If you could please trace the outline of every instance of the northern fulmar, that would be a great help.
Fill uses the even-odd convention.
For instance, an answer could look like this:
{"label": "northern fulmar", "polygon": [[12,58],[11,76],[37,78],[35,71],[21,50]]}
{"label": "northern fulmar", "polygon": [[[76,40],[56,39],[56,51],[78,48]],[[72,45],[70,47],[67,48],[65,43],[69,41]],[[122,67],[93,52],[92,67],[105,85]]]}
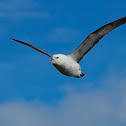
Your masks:
{"label": "northern fulmar", "polygon": [[20,43],[30,47],[41,53],[42,53],[50,57],[51,59],[50,63],[53,64],[58,71],[67,76],[71,76],[73,77],[80,78],[86,75],[81,71],[81,67],[80,67],[79,63],[86,54],[98,43],[100,39],[101,39],[106,35],[116,28],[126,23],[126,17],[124,17],[122,18],[112,22],[105,25],[93,32],[89,35],[87,37],[72,53],[68,55],[60,54],[51,55],[48,53],[40,49],[25,42],[11,38],[13,40]]}

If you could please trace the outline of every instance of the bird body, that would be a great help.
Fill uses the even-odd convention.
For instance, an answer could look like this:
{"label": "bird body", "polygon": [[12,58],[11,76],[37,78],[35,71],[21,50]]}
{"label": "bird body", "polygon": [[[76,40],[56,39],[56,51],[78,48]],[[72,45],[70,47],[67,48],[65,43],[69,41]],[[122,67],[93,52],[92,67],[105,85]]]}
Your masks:
{"label": "bird body", "polygon": [[72,76],[78,78],[79,78],[85,75],[85,74],[82,73],[81,69],[79,64],[70,57],[72,56],[61,54],[57,54],[53,55],[51,60],[50,63],[52,63],[58,71],[67,76]]}
{"label": "bird body", "polygon": [[102,38],[113,30],[121,25],[125,24],[126,22],[126,17],[122,17],[124,18],[121,18],[105,25],[93,32],[89,35],[87,37],[80,45],[80,46],[75,49],[72,53],[68,55],[60,54],[51,55],[48,53],[34,46],[22,41],[10,38],[13,40],[20,43],[25,45],[38,51],[50,57],[51,59],[50,63],[53,64],[58,71],[65,75],[74,77],[79,78],[83,77],[86,74],[82,73],[79,63],[82,59]]}

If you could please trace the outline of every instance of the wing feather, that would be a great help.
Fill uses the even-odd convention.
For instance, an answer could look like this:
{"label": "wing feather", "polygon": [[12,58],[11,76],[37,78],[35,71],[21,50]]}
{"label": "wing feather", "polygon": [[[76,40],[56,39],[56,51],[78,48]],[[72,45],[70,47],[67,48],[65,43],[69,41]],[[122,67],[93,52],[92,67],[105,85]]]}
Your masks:
{"label": "wing feather", "polygon": [[9,38],[15,41],[25,45],[37,51],[46,55],[50,57],[52,57],[50,54],[34,46],[22,41],[11,38]]}
{"label": "wing feather", "polygon": [[100,39],[101,39],[110,32],[121,25],[125,24],[126,22],[126,17],[125,17],[123,18],[122,18],[110,23],[103,26],[89,35],[88,36],[76,50],[69,55],[75,60],[75,61],[79,63],[83,57],[85,55],[98,43]]}

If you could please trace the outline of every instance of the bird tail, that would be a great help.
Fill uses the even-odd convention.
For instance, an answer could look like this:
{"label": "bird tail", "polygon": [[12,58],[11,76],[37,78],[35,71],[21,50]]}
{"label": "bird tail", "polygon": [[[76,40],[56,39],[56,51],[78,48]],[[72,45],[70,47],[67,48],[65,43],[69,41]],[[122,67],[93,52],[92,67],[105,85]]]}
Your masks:
{"label": "bird tail", "polygon": [[82,73],[81,72],[80,77],[83,77],[87,75],[83,73]]}

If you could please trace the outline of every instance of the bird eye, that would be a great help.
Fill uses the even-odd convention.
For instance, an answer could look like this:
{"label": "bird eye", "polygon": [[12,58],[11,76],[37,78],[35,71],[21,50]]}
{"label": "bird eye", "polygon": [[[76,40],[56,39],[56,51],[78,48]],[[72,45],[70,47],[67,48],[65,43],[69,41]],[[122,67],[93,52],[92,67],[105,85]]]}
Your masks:
{"label": "bird eye", "polygon": [[56,57],[57,60],[59,57]]}

